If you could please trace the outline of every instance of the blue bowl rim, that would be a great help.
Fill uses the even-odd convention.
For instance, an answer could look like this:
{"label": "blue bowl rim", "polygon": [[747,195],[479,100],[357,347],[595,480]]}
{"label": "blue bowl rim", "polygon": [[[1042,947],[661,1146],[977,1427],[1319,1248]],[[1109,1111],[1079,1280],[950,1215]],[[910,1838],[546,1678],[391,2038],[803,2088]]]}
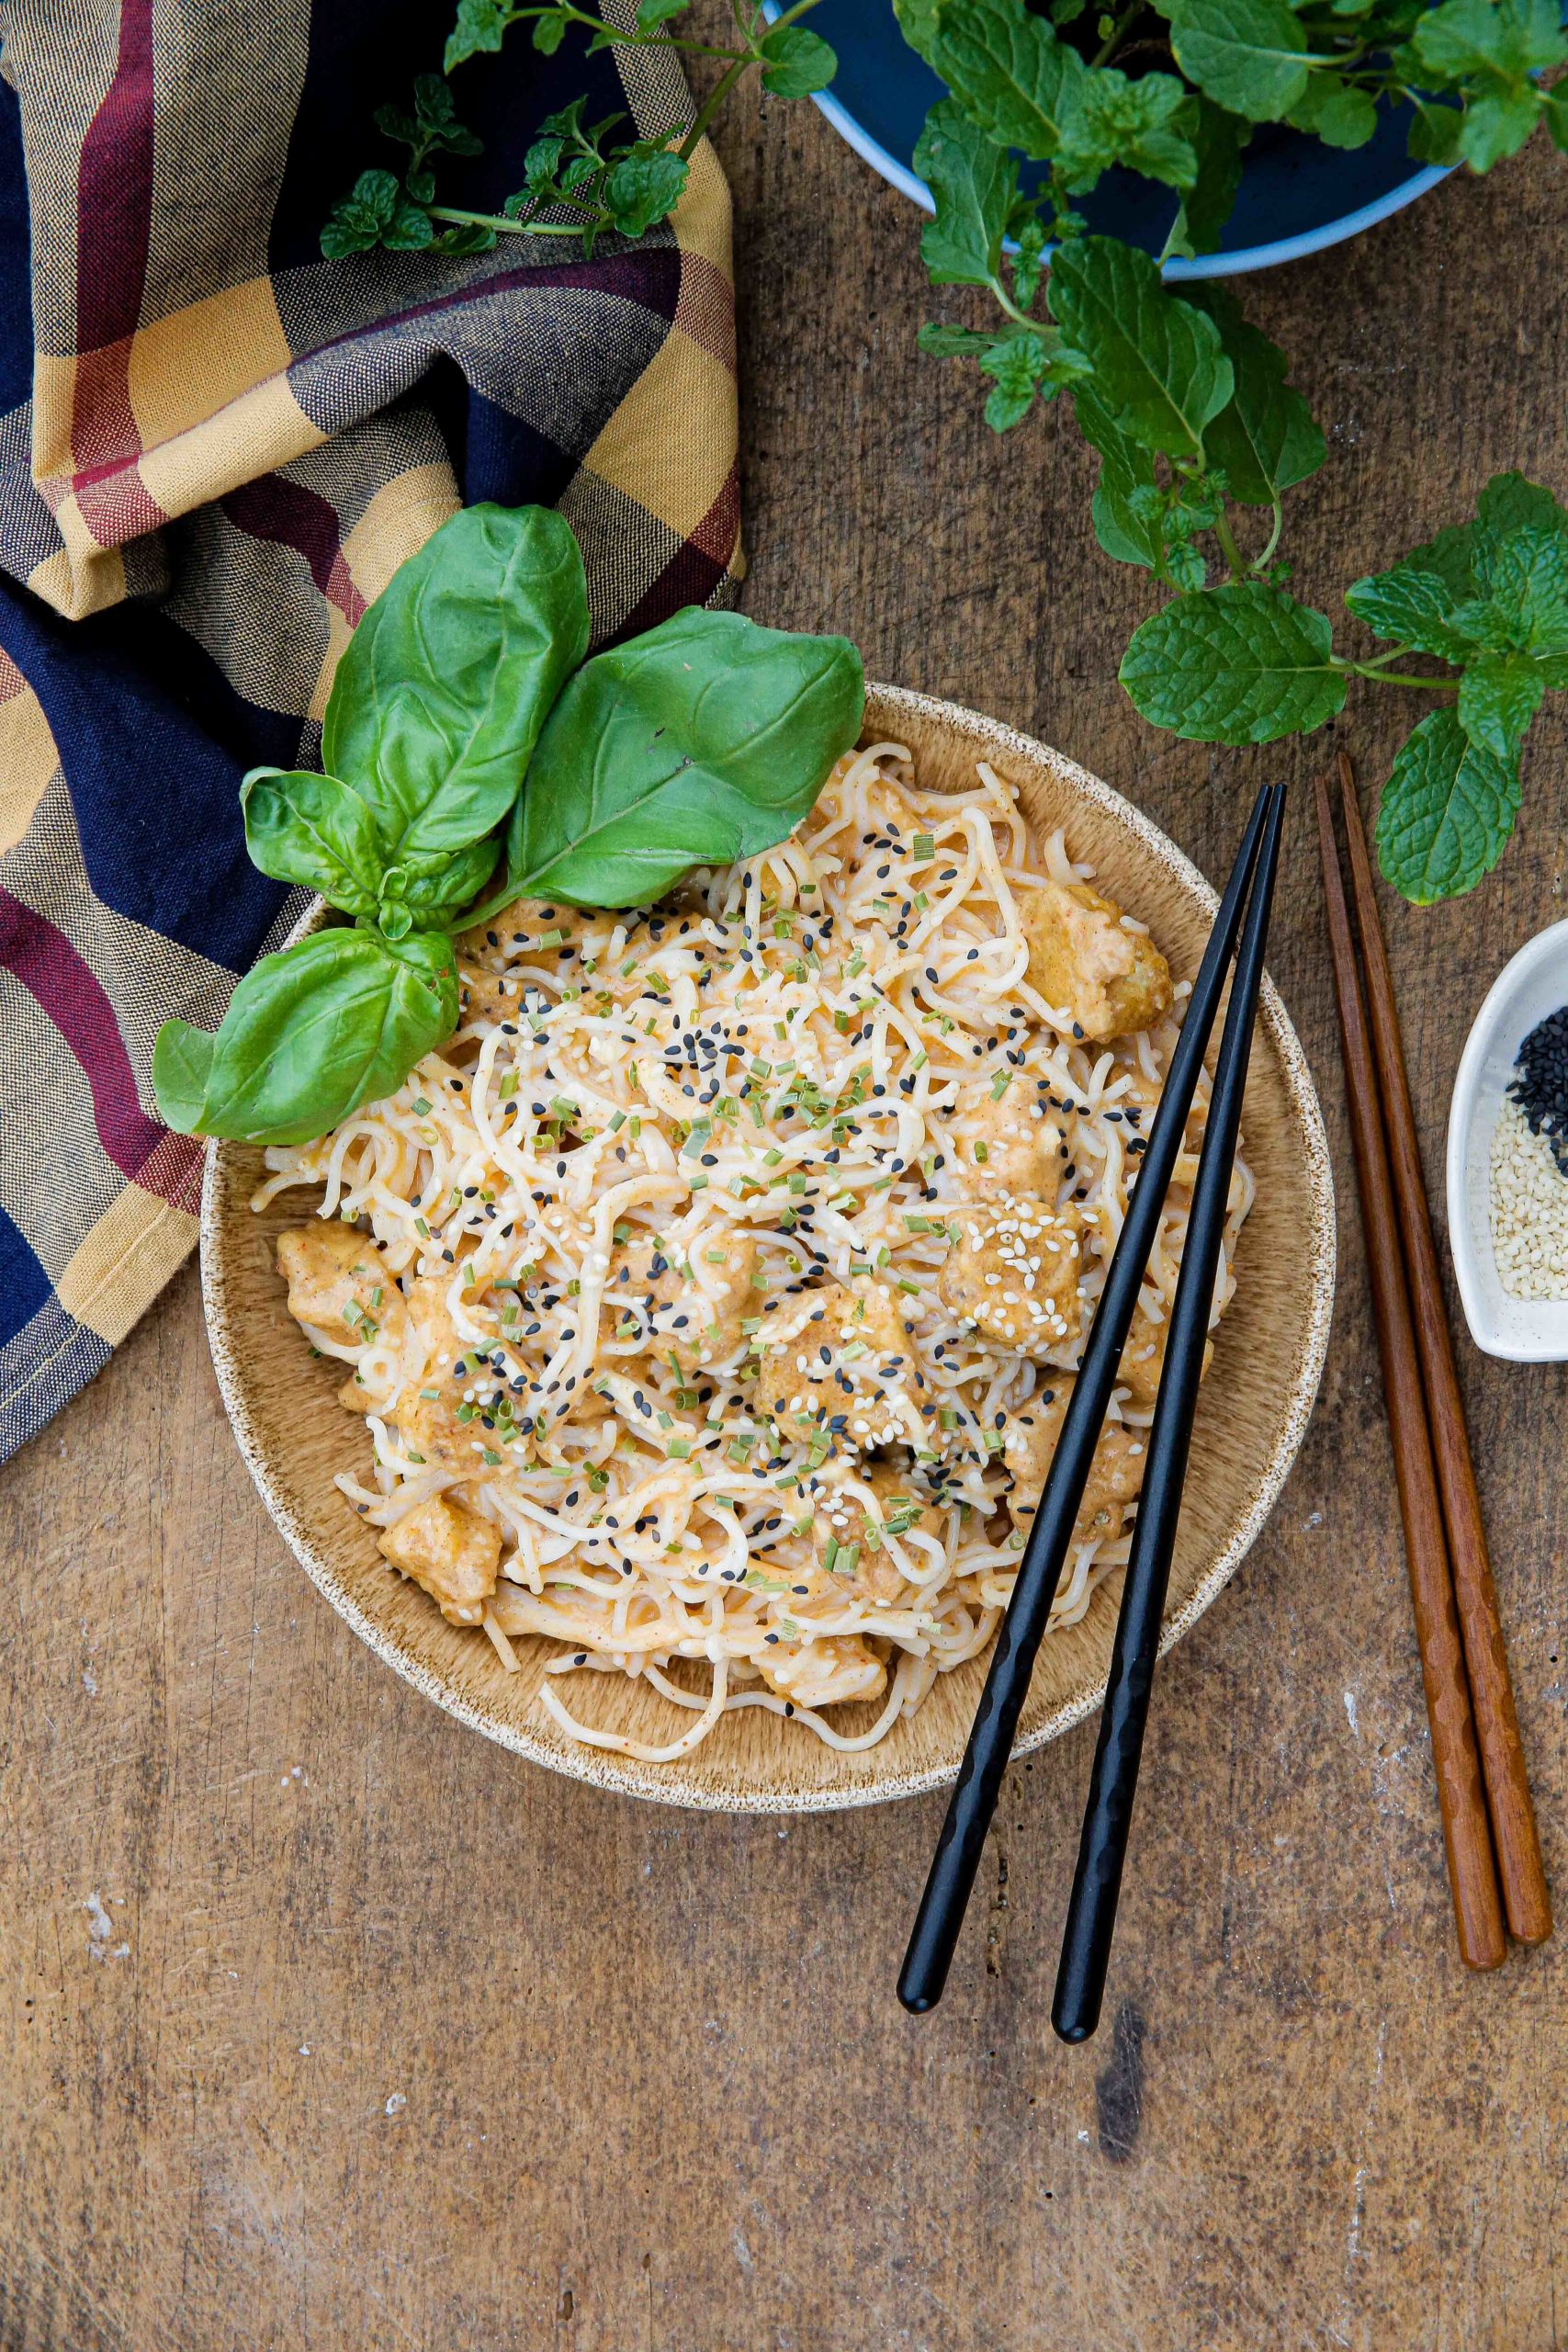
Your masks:
{"label": "blue bowl rim", "polygon": [[[1272,267],[1322,252],[1382,222],[1422,196],[1449,175],[1450,167],[1427,166],[1373,201],[1340,218],[1297,235],[1235,251],[1167,261],[1162,273],[1171,280],[1228,277]],[[831,91],[816,93],[813,102],[840,136],[878,175],[929,213],[935,209],[927,185],[866,131]],[[768,16],[775,14],[779,0],[763,0]]]}

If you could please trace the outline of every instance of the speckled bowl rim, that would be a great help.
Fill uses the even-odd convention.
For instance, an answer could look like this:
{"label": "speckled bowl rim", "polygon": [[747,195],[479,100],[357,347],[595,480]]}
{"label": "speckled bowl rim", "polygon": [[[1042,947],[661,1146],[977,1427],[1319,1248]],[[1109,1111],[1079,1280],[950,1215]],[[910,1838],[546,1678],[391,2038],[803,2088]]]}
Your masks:
{"label": "speckled bowl rim", "polygon": [[[889,1774],[884,1781],[822,1789],[701,1788],[664,1774],[665,1769],[592,1747],[559,1749],[456,1690],[359,1605],[271,1475],[264,1437],[250,1415],[229,1310],[218,1211],[218,1173],[225,1145],[209,1147],[202,1188],[200,1256],[204,1310],[218,1383],[240,1452],[273,1522],[318,1590],[385,1665],[457,1720],[529,1761],[604,1790],[702,1812],[769,1815],[830,1813],[922,1794],[953,1782],[959,1759]],[[1332,1169],[1321,1111],[1306,1057],[1272,979],[1264,975],[1258,1017],[1279,1057],[1285,1090],[1305,1141],[1310,1229],[1305,1237],[1314,1277],[1306,1324],[1276,1439],[1249,1506],[1181,1608],[1165,1622],[1159,1647],[1162,1658],[1195,1623],[1236,1570],[1272,1511],[1306,1432],[1321,1380],[1330,1330],[1336,1278],[1336,1227]],[[1138,808],[1088,771],[1034,739],[962,706],[908,689],[867,683],[867,718],[883,735],[903,717],[959,729],[977,744],[977,756],[1044,763],[1078,796],[1125,827],[1213,918],[1219,896],[1184,853]],[[1032,1753],[1082,1721],[1101,1705],[1105,1686],[1102,1679],[1066,1699],[1016,1743],[1014,1758]],[[296,927],[295,937],[315,927],[322,912],[319,900]]]}

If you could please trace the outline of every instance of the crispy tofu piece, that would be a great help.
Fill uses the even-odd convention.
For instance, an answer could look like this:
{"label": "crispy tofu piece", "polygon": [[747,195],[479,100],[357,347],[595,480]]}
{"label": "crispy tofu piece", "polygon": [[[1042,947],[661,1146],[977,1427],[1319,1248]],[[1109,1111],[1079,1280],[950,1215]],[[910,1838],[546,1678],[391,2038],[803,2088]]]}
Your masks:
{"label": "crispy tofu piece", "polygon": [[908,1589],[887,1550],[884,1529],[890,1521],[900,1533],[935,1526],[935,1514],[906,1476],[881,1463],[874,1464],[855,1483],[857,1488],[870,1487],[875,1507],[869,1506],[863,1493],[823,1485],[815,1493],[812,1534],[814,1566],[808,1577],[812,1593],[851,1596],[867,1601],[893,1601]]}
{"label": "crispy tofu piece", "polygon": [[1016,1077],[998,1099],[992,1096],[988,1084],[978,1099],[953,1111],[946,1124],[948,1162],[956,1176],[970,1191],[997,1188],[1042,1198],[1054,1196],[1066,1155],[1061,1122],[1040,1108],[1032,1085]]}
{"label": "crispy tofu piece", "polygon": [[650,1241],[636,1241],[614,1249],[603,1293],[602,1327],[608,1338],[637,1342],[637,1350],[667,1361],[672,1356],[683,1374],[712,1366],[731,1358],[745,1343],[744,1321],[761,1313],[765,1291],[754,1279],[760,1271],[755,1234],[740,1227],[717,1242],[698,1243],[687,1272],[659,1252]]}
{"label": "crispy tofu piece", "polygon": [[[1069,1376],[1056,1380],[1010,1418],[1004,1436],[1003,1461],[1013,1481],[1007,1505],[1016,1529],[1026,1533],[1034,1518],[1075,1383]],[[1076,1543],[1118,1533],[1126,1505],[1140,1492],[1145,1466],[1145,1433],[1109,1421],[1102,1430],[1074,1530]]]}
{"label": "crispy tofu piece", "polygon": [[850,1414],[852,1441],[863,1445],[893,1442],[911,1434],[908,1425],[882,1402],[881,1392],[894,1385],[912,1390],[913,1356],[908,1326],[893,1291],[872,1276],[848,1286],[832,1281],[805,1291],[793,1308],[781,1312],[777,1332],[763,1328],[757,1338],[764,1340],[752,1396],[756,1412],[784,1423],[798,1416]]}
{"label": "crispy tofu piece", "polygon": [[485,1601],[495,1591],[501,1544],[500,1532],[492,1522],[443,1494],[430,1497],[381,1535],[378,1547],[389,1562],[434,1598],[447,1622],[469,1626],[482,1622]]}
{"label": "crispy tofu piece", "polygon": [[403,1436],[409,1451],[427,1465],[468,1468],[474,1467],[473,1432],[457,1419],[464,1381],[455,1378],[455,1364],[466,1361],[464,1345],[450,1319],[446,1305],[447,1277],[426,1275],[411,1283],[407,1310],[423,1349],[417,1377],[411,1371],[389,1417]]}
{"label": "crispy tofu piece", "polygon": [[1121,909],[1086,884],[1064,885],[1047,882],[1017,894],[1021,928],[1029,946],[1028,982],[1055,1012],[1062,1014],[1091,1042],[1101,1043],[1147,1027],[1168,1010],[1172,1001],[1169,966],[1148,935],[1122,928]]}
{"label": "crispy tofu piece", "polygon": [[975,1326],[982,1336],[1002,1349],[1038,1358],[1073,1340],[1080,1329],[1079,1273],[1081,1222],[1074,1205],[1057,1213],[1036,1198],[1002,1192],[992,1201],[963,1205],[953,1219],[958,1233],[939,1276],[939,1297],[953,1315]]}
{"label": "crispy tofu piece", "polygon": [[861,1635],[849,1634],[820,1637],[791,1648],[781,1643],[759,1652],[753,1659],[765,1684],[779,1696],[811,1708],[880,1696],[886,1688],[886,1668]]}
{"label": "crispy tofu piece", "polygon": [[372,1238],[339,1220],[317,1219],[310,1226],[283,1232],[277,1241],[277,1268],[288,1284],[288,1306],[297,1320],[341,1345],[363,1345],[374,1339],[395,1349],[400,1346],[405,1329],[405,1306],[396,1278],[389,1270],[381,1249]]}
{"label": "crispy tofu piece", "polygon": [[472,928],[458,937],[459,1029],[479,1021],[516,1021],[527,982],[515,971],[497,971],[491,967],[498,957],[564,978],[579,975],[585,944],[597,933],[606,942],[615,918],[553,903],[519,899],[483,925]]}

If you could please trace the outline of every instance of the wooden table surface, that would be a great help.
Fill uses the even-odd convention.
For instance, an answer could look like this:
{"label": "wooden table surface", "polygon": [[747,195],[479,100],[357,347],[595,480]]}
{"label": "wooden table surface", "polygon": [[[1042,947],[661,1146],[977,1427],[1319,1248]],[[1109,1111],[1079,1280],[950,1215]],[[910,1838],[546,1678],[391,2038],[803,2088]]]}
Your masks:
{"label": "wooden table surface", "polygon": [[[226,1429],[188,1268],[91,1387],[0,1478],[0,2345],[6,2352],[226,2352],[226,2347],[435,2347],[446,2352],[1210,2352],[1232,2346],[1533,2352],[1568,2338],[1568,1937],[1475,1980],[1457,1962],[1348,1160],[1309,805],[1297,791],[1272,961],[1319,1078],[1341,1182],[1342,1279],[1328,1373],[1311,1435],[1273,1521],[1235,1582],[1161,1675],[1104,2029],[1077,2052],[1054,2042],[1047,2012],[1093,1724],[1013,1772],[945,2003],[921,2022],[897,2007],[893,1979],[942,1799],[812,1820],[712,1819],[610,1798],[534,1770],[455,1724],[377,1663],[308,1585],[265,1520]],[[1141,727],[1113,680],[1146,586],[1092,543],[1088,456],[1065,411],[995,443],[969,374],[912,353],[924,290],[912,214],[805,107],[733,115],[720,140],[737,198],[750,611],[770,621],[852,632],[873,674],[959,698],[1037,733],[1099,770],[1218,872],[1258,778],[1306,779],[1327,742],[1238,755],[1175,743]],[[1330,441],[1329,464],[1289,506],[1298,584],[1320,601],[1464,511],[1491,470],[1517,463],[1565,492],[1562,167],[1539,145],[1481,186],[1456,179],[1355,244],[1245,284],[1248,310],[1288,346]],[[1567,1914],[1563,1373],[1485,1361],[1459,1348],[1550,1870]],[[1504,956],[1564,910],[1563,727],[1532,737],[1520,831],[1498,876],[1448,910],[1389,912],[1428,1174],[1439,1185],[1446,1098],[1467,1023]],[[1416,705],[1353,700],[1348,739],[1376,775]]]}

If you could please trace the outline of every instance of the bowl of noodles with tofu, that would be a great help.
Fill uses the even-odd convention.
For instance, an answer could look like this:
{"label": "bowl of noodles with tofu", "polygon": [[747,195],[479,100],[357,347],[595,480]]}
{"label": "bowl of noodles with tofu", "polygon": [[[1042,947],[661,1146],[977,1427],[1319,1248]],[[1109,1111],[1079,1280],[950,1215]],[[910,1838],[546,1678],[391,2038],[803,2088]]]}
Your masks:
{"label": "bowl of noodles with tofu", "polygon": [[[810,1811],[912,1794],[953,1778],[1216,902],[1196,868],[1134,807],[1057,753],[978,715],[901,689],[869,688],[863,733],[785,843],[728,870],[702,869],[655,908],[603,911],[521,900],[459,938],[459,1028],[390,1095],[308,1146],[212,1148],[203,1205],[203,1282],[218,1377],[242,1450],[280,1532],[322,1593],[385,1661],[464,1722],[532,1760],[626,1792],[717,1810]],[[1275,1502],[1312,1410],[1326,1343],[1334,1281],[1333,1184],[1306,1060],[1272,983],[1265,982],[1163,1641],[1178,1640],[1232,1575]],[[1022,1752],[1082,1719],[1101,1699],[1208,1097],[1201,1081],[1018,1737]]]}

